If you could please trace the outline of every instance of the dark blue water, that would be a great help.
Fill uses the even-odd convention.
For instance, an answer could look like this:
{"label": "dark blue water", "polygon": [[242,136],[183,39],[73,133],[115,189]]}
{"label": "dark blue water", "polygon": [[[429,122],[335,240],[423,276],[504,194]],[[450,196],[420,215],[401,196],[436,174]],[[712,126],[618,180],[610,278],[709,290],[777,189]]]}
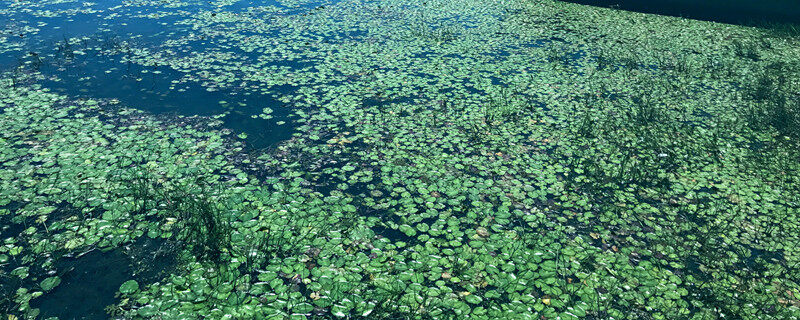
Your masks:
{"label": "dark blue water", "polygon": [[85,254],[59,259],[56,265],[56,270],[62,280],[61,284],[45,295],[31,301],[31,307],[40,309],[41,318],[56,317],[63,319],[109,319],[106,307],[116,303],[115,294],[123,282],[134,279],[142,286],[160,280],[175,266],[176,260],[172,244],[162,239],[153,239],[144,237],[129,245],[108,251],[94,250]]}
{"label": "dark blue water", "polygon": [[[106,252],[96,250],[74,259],[62,259],[58,267],[58,271],[61,275],[61,284],[45,295],[31,301],[31,307],[40,309],[41,318],[56,317],[63,319],[105,319],[109,318],[104,307],[116,303],[115,294],[121,284],[130,279],[132,273],[128,259],[120,250],[113,250]],[[76,303],[76,293],[80,293],[80,298],[86,303]]]}
{"label": "dark blue water", "polygon": [[662,0],[656,1],[634,0],[561,0],[563,1],[605,7],[611,7],[625,10],[681,17],[734,24],[757,24],[765,22],[800,23],[800,1],[792,0],[765,0],[761,1],[745,0],[707,0],[703,1],[693,0]]}

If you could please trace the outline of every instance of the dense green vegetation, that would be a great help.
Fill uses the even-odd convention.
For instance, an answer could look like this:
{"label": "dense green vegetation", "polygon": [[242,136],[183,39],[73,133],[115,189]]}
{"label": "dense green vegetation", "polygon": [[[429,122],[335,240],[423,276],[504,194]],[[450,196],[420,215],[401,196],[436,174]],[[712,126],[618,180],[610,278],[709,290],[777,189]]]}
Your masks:
{"label": "dense green vegetation", "polygon": [[[133,275],[118,288],[118,302],[107,311],[122,318],[415,319],[636,319],[799,318],[800,305],[800,40],[790,27],[760,29],[594,8],[545,0],[490,2],[473,0],[379,1],[348,0],[334,3],[286,2],[235,10],[232,1],[216,1],[209,8],[191,1],[130,3],[125,6],[156,8],[143,19],[177,16],[181,29],[155,45],[145,46],[132,41],[65,38],[53,50],[112,56],[117,62],[178,70],[183,76],[171,83],[273,95],[283,103],[251,116],[269,120],[277,107],[293,112],[294,137],[268,150],[248,150],[246,136],[219,127],[229,112],[211,117],[155,115],[118,105],[118,101],[56,94],[41,86],[47,77],[37,64],[68,63],[74,55],[29,56],[0,80],[0,231],[5,245],[0,248],[0,306],[10,319],[38,317],[37,303],[63,284],[57,262],[91,250],[109,250],[134,245],[138,239],[166,239],[176,244],[174,270],[159,280],[146,281]],[[50,9],[47,2],[20,1],[7,10],[28,9],[39,14],[73,15],[82,10]],[[0,53],[15,52],[18,40],[4,36]],[[114,20],[114,11],[93,10]]]}

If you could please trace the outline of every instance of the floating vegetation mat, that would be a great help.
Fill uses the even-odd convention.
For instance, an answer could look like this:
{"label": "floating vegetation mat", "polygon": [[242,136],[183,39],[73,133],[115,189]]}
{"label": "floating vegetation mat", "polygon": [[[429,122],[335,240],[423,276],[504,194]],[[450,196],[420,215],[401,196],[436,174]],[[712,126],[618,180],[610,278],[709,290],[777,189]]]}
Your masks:
{"label": "floating vegetation mat", "polygon": [[549,0],[432,0],[122,1],[21,0],[0,4],[0,66],[0,311],[10,319],[581,319],[800,319],[800,36],[793,27],[753,28],[581,6]]}

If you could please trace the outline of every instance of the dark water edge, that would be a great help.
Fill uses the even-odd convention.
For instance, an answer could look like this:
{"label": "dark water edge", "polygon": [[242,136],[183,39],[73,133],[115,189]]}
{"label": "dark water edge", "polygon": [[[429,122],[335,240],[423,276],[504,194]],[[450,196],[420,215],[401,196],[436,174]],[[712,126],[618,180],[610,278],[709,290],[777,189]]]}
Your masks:
{"label": "dark water edge", "polygon": [[707,0],[703,1],[693,0],[661,0],[657,1],[639,0],[561,0],[567,2],[603,7],[611,7],[629,11],[655,14],[742,25],[760,25],[766,23],[800,23],[800,1],[794,0],[765,0],[761,1],[745,0]]}

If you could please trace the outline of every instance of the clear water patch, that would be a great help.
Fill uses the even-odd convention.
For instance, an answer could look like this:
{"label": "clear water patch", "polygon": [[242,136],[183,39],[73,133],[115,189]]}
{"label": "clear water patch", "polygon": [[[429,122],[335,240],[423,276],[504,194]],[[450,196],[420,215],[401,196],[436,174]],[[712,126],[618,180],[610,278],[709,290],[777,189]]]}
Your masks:
{"label": "clear water patch", "polygon": [[135,242],[124,247],[105,251],[98,249],[59,259],[55,268],[60,282],[54,289],[31,302],[31,308],[39,308],[41,317],[57,317],[61,319],[109,319],[109,313],[114,311],[108,307],[118,303],[116,293],[124,283],[132,280],[141,285],[161,280],[168,272],[172,272],[176,262],[174,243],[162,239],[154,239],[143,237]]}

